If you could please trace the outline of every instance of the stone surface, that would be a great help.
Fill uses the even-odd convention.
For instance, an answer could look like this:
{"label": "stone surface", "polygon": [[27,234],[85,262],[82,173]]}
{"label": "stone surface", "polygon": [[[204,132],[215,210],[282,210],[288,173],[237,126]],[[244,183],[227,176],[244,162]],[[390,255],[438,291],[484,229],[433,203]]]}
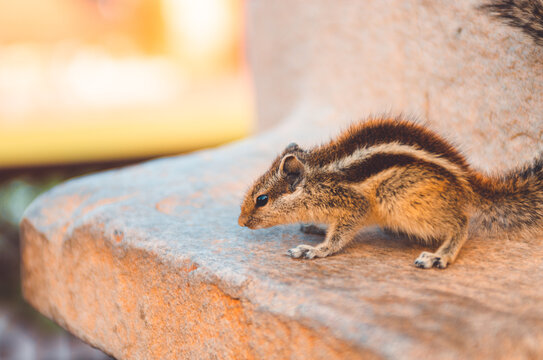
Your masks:
{"label": "stone surface", "polygon": [[328,111],[335,122],[342,123],[362,118],[371,113],[398,112],[418,117],[460,145],[475,164],[488,170],[531,159],[536,152],[543,149],[543,47],[538,47],[519,31],[501,24],[477,9],[483,0],[394,0],[378,1],[341,0],[341,5],[325,0],[306,1],[300,0],[260,1],[249,1],[248,34],[251,65],[256,83],[258,116],[261,129],[268,129],[281,120],[314,123],[322,111]]}
{"label": "stone surface", "polygon": [[255,231],[237,227],[238,203],[247,182],[262,170],[279,144],[276,133],[229,146],[219,151],[207,151],[180,158],[166,159],[70,181],[44,195],[28,209],[22,223],[24,295],[34,306],[85,340],[118,358],[327,358],[419,358],[436,353],[441,358],[487,357],[492,358],[531,358],[543,355],[543,242],[500,238],[472,238],[465,246],[457,262],[447,270],[419,270],[411,264],[423,247],[386,236],[373,228],[360,234],[359,241],[338,256],[310,261],[297,261],[285,256],[286,250],[300,243],[316,243],[320,237],[301,234],[294,225]]}
{"label": "stone surface", "polygon": [[418,114],[433,128],[457,141],[473,163],[487,169],[501,169],[533,156],[539,145],[543,107],[543,51],[514,31],[490,20],[475,10],[475,1],[344,1],[340,4],[324,1],[249,1],[249,40],[262,128],[280,120],[282,124],[255,137],[220,149],[156,161],[72,180],[43,195],[27,209],[22,224],[23,290],[26,298],[39,310],[90,343],[121,359],[143,358],[406,359],[436,357],[442,359],[488,358],[495,359],[530,359],[543,357],[543,239],[535,238],[529,240],[473,234],[454,265],[445,270],[420,270],[411,263],[424,248],[368,228],[348,250],[330,258],[302,261],[287,258],[286,250],[300,243],[317,243],[321,238],[299,233],[296,225],[253,231],[236,226],[242,192],[284,146],[294,140],[305,146],[327,139],[350,120],[389,110]]}

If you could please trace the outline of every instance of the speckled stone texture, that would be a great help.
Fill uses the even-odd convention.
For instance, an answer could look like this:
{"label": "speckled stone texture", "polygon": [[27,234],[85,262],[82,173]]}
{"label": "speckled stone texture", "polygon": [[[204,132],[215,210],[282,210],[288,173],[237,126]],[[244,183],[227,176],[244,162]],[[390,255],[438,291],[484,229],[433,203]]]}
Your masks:
{"label": "speckled stone texture", "polygon": [[[305,1],[301,0],[257,1],[247,2],[250,11],[248,35],[251,65],[256,82],[258,113],[262,129],[271,128],[274,123],[284,119],[302,121],[312,124],[320,111],[326,109],[335,121],[341,123],[362,118],[371,113],[400,112],[418,117],[457,142],[475,164],[486,169],[492,169],[531,159],[536,152],[543,149],[543,47],[538,47],[522,33],[491,18],[476,8],[483,0],[343,0],[339,2],[324,0]],[[298,114],[302,108],[309,108],[302,116]]]}
{"label": "speckled stone texture", "polygon": [[301,243],[316,244],[321,238],[300,233],[296,225],[253,231],[236,225],[243,190],[291,140],[305,146],[328,139],[349,121],[389,110],[419,115],[432,128],[456,141],[473,164],[485,169],[500,170],[532,157],[541,147],[543,104],[543,50],[514,30],[488,19],[476,10],[477,1],[451,1],[305,1],[249,1],[248,38],[262,130],[256,137],[215,150],[161,160],[72,180],[44,194],[27,209],[22,224],[23,291],[27,301],[78,336],[120,359],[428,359],[534,359],[543,357],[543,238],[521,239],[473,234],[454,265],[445,270],[414,268],[413,261],[425,247],[388,236],[376,229],[366,229],[346,251],[328,258],[309,261],[293,260],[285,255],[286,250]]}

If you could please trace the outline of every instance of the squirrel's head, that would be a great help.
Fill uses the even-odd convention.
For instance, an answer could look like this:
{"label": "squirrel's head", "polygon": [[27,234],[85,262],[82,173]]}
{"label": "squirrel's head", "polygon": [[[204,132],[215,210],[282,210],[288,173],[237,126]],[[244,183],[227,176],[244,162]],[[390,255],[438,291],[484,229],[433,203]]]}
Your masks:
{"label": "squirrel's head", "polygon": [[293,143],[286,147],[282,154],[275,159],[270,169],[259,178],[256,181],[246,194],[241,207],[241,213],[238,220],[239,225],[254,229],[264,228],[286,223],[291,223],[297,221],[295,214],[292,213],[300,201],[296,201],[300,194],[306,173],[306,169],[303,162],[305,152],[299,148],[297,144]]}

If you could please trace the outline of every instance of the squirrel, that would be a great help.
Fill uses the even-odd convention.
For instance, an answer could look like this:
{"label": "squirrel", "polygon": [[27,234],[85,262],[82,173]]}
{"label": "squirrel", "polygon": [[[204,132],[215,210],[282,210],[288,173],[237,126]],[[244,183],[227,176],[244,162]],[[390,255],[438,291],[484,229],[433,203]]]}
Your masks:
{"label": "squirrel", "polygon": [[416,267],[428,269],[434,267],[442,269],[453,263],[468,237],[468,222],[475,221],[488,231],[538,232],[543,226],[543,157],[538,157],[532,163],[500,175],[486,175],[471,168],[461,153],[451,143],[422,125],[399,118],[371,118],[366,121],[353,124],[336,138],[325,144],[306,150],[293,143],[287,146],[263,175],[258,178],[247,192],[242,203],[238,223],[253,230],[294,222],[328,224],[327,231],[315,225],[301,225],[304,232],[326,234],[324,241],[316,246],[300,245],[287,251],[289,257],[310,259],[326,257],[340,251],[350,242],[361,228],[374,225],[430,243],[441,242],[436,252],[422,252],[414,262]]}

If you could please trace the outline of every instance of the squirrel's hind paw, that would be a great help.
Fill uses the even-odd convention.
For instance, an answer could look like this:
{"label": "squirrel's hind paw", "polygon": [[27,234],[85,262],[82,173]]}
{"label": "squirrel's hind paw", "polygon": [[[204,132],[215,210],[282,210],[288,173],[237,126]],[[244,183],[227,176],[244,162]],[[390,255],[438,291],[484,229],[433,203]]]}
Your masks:
{"label": "squirrel's hind paw", "polygon": [[434,267],[441,269],[447,268],[448,262],[444,258],[436,255],[436,254],[428,252],[422,252],[419,256],[414,263],[416,267],[427,269]]}

